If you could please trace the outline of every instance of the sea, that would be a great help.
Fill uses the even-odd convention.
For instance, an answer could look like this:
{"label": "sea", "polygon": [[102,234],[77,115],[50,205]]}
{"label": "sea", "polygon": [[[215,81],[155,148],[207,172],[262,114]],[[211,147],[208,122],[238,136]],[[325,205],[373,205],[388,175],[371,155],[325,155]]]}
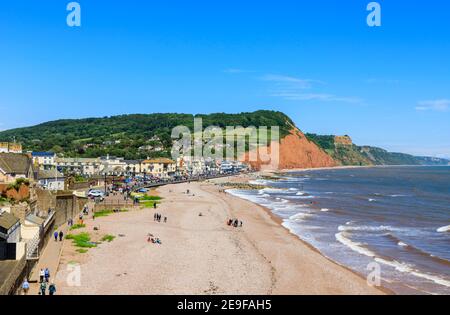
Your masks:
{"label": "sea", "polygon": [[291,232],[320,251],[324,256],[374,281],[374,275],[379,274],[382,286],[398,294],[450,294],[450,166],[431,167],[406,167],[379,167],[311,170],[278,174],[274,178],[254,180],[250,183],[263,185],[268,188],[257,190],[229,190],[228,192],[266,207],[283,220],[283,225]]}

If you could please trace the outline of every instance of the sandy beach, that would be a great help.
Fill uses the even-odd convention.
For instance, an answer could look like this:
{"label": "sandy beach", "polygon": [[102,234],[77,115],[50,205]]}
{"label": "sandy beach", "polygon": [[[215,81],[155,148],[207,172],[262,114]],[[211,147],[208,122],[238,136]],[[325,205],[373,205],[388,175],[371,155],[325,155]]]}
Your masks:
{"label": "sandy beach", "polygon": [[[58,271],[55,281],[59,294],[241,294],[384,294],[381,290],[368,286],[365,279],[327,259],[281,226],[279,220],[262,207],[222,192],[222,188],[212,182],[206,183],[195,183],[166,186],[158,189],[158,194],[165,199],[156,211],[169,219],[167,223],[153,222],[154,209],[145,209],[121,213],[86,221],[86,228],[78,232],[87,231],[96,239],[108,233],[117,237],[111,242],[105,242],[83,254],[77,252],[71,241],[65,240]],[[81,267],[81,286],[69,286],[66,280],[74,269],[67,267],[75,264]],[[227,226],[226,221],[230,218],[237,218],[243,221],[243,226],[238,228]],[[162,240],[162,246],[147,242],[149,232]],[[99,231],[93,231],[96,226]]]}

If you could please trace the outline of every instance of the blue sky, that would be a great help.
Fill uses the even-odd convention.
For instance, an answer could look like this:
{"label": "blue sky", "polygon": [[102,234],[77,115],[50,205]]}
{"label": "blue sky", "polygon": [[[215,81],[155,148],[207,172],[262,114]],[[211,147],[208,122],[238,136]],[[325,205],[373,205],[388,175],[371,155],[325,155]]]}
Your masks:
{"label": "blue sky", "polygon": [[179,112],[194,113],[252,111],[259,109],[281,110],[290,116],[303,131],[325,134],[348,134],[359,144],[377,145],[390,150],[423,155],[450,156],[450,4],[440,0],[418,1],[378,1],[382,7],[382,28],[369,28],[366,23],[368,0],[262,1],[217,0],[213,1],[126,1],[80,0],[82,25],[79,29],[66,26],[67,0],[37,1],[11,0],[0,3],[0,129],[4,130],[62,118],[75,118],[112,115],[126,113]]}

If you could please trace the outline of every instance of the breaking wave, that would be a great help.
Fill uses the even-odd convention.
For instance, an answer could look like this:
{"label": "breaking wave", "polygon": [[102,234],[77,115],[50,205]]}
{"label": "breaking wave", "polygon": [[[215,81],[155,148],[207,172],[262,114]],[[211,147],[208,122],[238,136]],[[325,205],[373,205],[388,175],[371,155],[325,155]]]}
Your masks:
{"label": "breaking wave", "polygon": [[442,227],[441,227],[437,229],[437,232],[440,233],[450,232],[450,225]]}

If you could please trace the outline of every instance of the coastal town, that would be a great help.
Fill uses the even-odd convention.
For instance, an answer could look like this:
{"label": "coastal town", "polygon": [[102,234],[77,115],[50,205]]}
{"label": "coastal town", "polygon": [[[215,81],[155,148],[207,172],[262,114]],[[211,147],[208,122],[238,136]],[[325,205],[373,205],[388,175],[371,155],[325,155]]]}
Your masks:
{"label": "coastal town", "polygon": [[[131,196],[133,192],[146,192],[151,188],[172,183],[179,183],[202,180],[247,172],[251,169],[249,165],[236,161],[218,161],[207,159],[179,158],[175,161],[167,158],[156,158],[141,160],[129,160],[109,155],[96,158],[74,158],[62,157],[52,152],[24,152],[21,144],[2,142],[0,148],[0,294],[15,294],[22,291],[22,281],[32,282],[37,280],[39,262],[54,233],[59,227],[79,219],[79,215],[92,204],[96,205],[95,209],[91,205],[91,210],[134,206],[141,201]],[[120,192],[123,197],[119,199],[115,196]]]}
{"label": "coastal town", "polygon": [[185,158],[174,160],[159,158],[132,161],[109,155],[96,158],[66,158],[50,152],[25,152],[18,143],[1,143],[0,159],[0,295],[34,295],[185,294],[371,294],[382,294],[386,292],[368,285],[365,279],[327,259],[281,225],[281,221],[266,208],[228,193],[228,189],[264,190],[266,186],[252,182],[262,177],[267,179],[270,173],[262,174],[249,165],[235,160],[221,161]]}

